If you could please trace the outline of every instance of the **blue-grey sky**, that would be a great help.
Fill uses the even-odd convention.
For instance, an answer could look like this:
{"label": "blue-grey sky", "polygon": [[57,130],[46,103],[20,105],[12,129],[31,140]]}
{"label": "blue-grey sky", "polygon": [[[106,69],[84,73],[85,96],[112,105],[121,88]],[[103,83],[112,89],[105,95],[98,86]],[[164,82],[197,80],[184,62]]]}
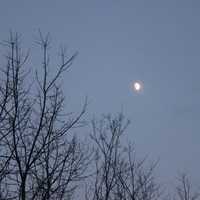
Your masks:
{"label": "blue-grey sky", "polygon": [[[24,47],[33,47],[32,53],[39,57],[34,44],[34,39],[39,28],[44,32],[50,32],[53,40],[52,49],[53,55],[56,51],[53,45],[66,44],[70,52],[79,51],[79,55],[75,62],[71,71],[65,76],[64,85],[64,92],[70,103],[70,109],[77,109],[87,94],[89,100],[88,115],[107,113],[114,113],[123,109],[124,113],[132,122],[128,132],[128,138],[134,141],[137,151],[143,155],[149,154],[151,158],[160,158],[159,172],[167,181],[174,177],[178,171],[184,170],[190,173],[195,182],[200,180],[199,170],[200,166],[200,73],[200,1],[196,0],[99,0],[14,0],[1,1],[0,10],[0,40],[7,39],[10,28],[23,34]],[[144,89],[142,93],[137,95],[131,90],[130,85],[134,80],[141,80],[144,84]]]}

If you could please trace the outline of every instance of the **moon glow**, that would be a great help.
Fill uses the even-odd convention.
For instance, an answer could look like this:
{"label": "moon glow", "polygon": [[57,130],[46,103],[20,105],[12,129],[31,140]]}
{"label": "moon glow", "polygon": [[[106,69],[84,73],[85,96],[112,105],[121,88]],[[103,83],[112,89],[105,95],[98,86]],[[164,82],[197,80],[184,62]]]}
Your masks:
{"label": "moon glow", "polygon": [[139,92],[141,91],[143,87],[141,82],[137,81],[133,83],[133,87],[134,91]]}
{"label": "moon glow", "polygon": [[134,85],[135,90],[138,91],[141,89],[141,85],[137,82],[135,82]]}

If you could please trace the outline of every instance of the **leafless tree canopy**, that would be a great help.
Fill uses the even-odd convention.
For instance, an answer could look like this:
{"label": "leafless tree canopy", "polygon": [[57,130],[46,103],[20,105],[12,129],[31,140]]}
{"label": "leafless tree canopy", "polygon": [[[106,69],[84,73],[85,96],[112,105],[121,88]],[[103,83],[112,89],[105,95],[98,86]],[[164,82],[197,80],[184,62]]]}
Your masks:
{"label": "leafless tree canopy", "polygon": [[200,195],[200,194],[197,190],[196,192],[195,189],[191,183],[191,182],[187,174],[185,173],[181,173],[178,178],[178,183],[176,187],[176,193],[175,198],[179,200],[195,200],[199,199]]}
{"label": "leafless tree canopy", "polygon": [[159,196],[159,185],[155,183],[153,170],[156,165],[152,165],[148,168],[145,168],[145,159],[139,161],[136,159],[134,150],[131,145],[123,145],[121,139],[130,121],[126,121],[123,115],[121,113],[115,117],[111,117],[110,115],[104,116],[103,119],[98,122],[94,121],[92,123],[93,130],[93,134],[90,135],[95,144],[96,152],[94,161],[95,171],[93,177],[92,185],[88,186],[87,192],[86,199],[99,200],[123,200],[127,199],[134,200],[148,200],[157,199]]}
{"label": "leafless tree canopy", "polygon": [[0,142],[1,146],[0,173],[0,179],[1,199],[60,199],[65,199],[72,194],[77,185],[76,182],[84,177],[84,172],[86,169],[88,161],[88,154],[84,149],[76,137],[68,136],[73,128],[80,125],[82,116],[85,112],[86,106],[86,102],[79,115],[75,116],[65,113],[63,108],[64,98],[61,88],[57,81],[63,73],[68,70],[77,54],[75,54],[68,58],[65,54],[64,49],[61,53],[61,64],[57,66],[57,71],[53,77],[49,77],[49,66],[51,60],[49,54],[49,36],[44,37],[40,33],[40,39],[37,44],[41,47],[42,63],[41,69],[35,73],[35,80],[32,84],[27,78],[28,73],[27,62],[29,55],[22,52],[19,35],[11,33],[8,41],[4,43],[8,49],[8,53],[6,56],[7,65],[1,68],[0,101]]}
{"label": "leafless tree canopy", "polygon": [[[52,57],[50,55],[50,39],[49,35],[44,37],[40,32],[37,42],[41,54],[41,65],[38,71],[28,67],[30,60],[29,52],[25,54],[21,46],[21,37],[17,34],[11,33],[8,40],[2,43],[6,49],[6,56],[5,54],[6,65],[0,66],[0,200],[61,200],[72,199],[76,197],[87,200],[156,200],[161,199],[160,187],[155,178],[154,172],[157,162],[149,165],[146,159],[139,160],[136,156],[135,151],[132,145],[127,145],[122,139],[129,123],[121,113],[116,116],[108,115],[104,116],[99,120],[92,120],[90,133],[90,145],[85,145],[73,134],[73,130],[78,127],[80,132],[83,125],[83,116],[86,111],[87,102],[84,103],[80,113],[76,115],[71,112],[66,112],[64,105],[65,99],[62,90],[62,86],[59,81],[61,77],[71,66],[77,54],[77,53],[67,57],[65,49],[61,49],[60,58],[60,64],[53,68],[56,70],[53,76],[50,70]],[[195,200],[199,199],[199,193],[194,193],[191,188],[191,184],[187,176],[181,175],[179,184],[176,189],[176,194],[175,198],[178,200]]]}

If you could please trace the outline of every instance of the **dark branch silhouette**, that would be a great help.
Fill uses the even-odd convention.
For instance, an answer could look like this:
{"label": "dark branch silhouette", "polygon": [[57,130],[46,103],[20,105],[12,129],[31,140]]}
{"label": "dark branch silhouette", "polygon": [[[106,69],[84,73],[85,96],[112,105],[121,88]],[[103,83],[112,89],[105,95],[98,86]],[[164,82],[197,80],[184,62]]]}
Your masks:
{"label": "dark branch silhouette", "polygon": [[63,108],[64,98],[60,85],[58,85],[58,81],[62,74],[72,65],[73,61],[77,54],[75,54],[68,58],[63,51],[62,53],[61,64],[57,66],[57,71],[53,77],[49,76],[50,57],[48,56],[49,38],[48,34],[45,38],[40,32],[40,38],[38,42],[42,51],[42,68],[36,74],[36,81],[32,83],[28,80],[26,72],[27,62],[29,55],[23,55],[21,47],[19,35],[11,33],[9,40],[5,43],[9,52],[6,57],[7,61],[7,66],[2,71],[2,77],[0,89],[1,94],[0,105],[0,141],[1,145],[0,168],[1,199],[17,198],[22,200],[29,199],[41,199],[45,200],[50,199],[63,199],[72,194],[77,185],[77,181],[82,179],[88,163],[88,154],[77,139],[73,135],[68,136],[71,130],[77,126],[81,125],[81,120],[86,110],[87,102],[85,102],[81,111],[76,117],[71,114],[65,114]]}

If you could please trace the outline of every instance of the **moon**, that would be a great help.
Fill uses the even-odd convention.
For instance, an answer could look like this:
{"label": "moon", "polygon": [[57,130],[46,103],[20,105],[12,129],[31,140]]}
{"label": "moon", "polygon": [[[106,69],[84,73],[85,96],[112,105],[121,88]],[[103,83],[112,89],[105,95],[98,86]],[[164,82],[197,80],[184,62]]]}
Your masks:
{"label": "moon", "polygon": [[141,82],[137,81],[133,83],[133,87],[134,91],[139,92],[142,90],[143,86]]}
{"label": "moon", "polygon": [[142,88],[141,87],[140,83],[136,82],[135,81],[134,86],[135,90],[138,91]]}

